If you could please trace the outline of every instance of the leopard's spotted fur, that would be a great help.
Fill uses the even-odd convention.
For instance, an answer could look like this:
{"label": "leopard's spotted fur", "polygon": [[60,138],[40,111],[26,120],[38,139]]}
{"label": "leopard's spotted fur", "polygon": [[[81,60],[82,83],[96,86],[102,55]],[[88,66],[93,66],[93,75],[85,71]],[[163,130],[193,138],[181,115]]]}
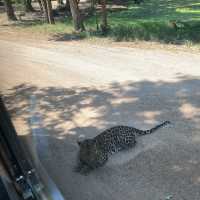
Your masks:
{"label": "leopard's spotted fur", "polygon": [[79,155],[79,162],[78,171],[85,173],[89,171],[90,169],[94,169],[99,167],[105,164],[108,159],[108,156],[113,153],[120,151],[124,149],[128,149],[132,147],[136,144],[136,135],[143,135],[150,134],[157,130],[157,129],[166,125],[170,123],[169,121],[165,121],[164,123],[160,124],[149,130],[145,130],[145,131],[137,129],[133,127],[125,126],[116,126],[108,129],[103,132],[95,137],[91,139],[86,139],[80,142],[80,140],[78,143],[80,148]]}

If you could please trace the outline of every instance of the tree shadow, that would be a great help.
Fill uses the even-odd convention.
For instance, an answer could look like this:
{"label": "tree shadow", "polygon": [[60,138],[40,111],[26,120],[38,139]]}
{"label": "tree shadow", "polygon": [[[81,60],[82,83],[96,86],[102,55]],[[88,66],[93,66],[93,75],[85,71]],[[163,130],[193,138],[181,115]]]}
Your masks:
{"label": "tree shadow", "polygon": [[[200,114],[200,94],[199,90],[200,86],[200,82],[199,77],[190,77],[179,74],[178,80],[173,82],[165,82],[161,81],[155,82],[147,81],[119,83],[115,82],[105,86],[99,87],[74,87],[70,88],[54,87],[48,87],[42,88],[32,85],[22,84],[12,88],[4,98],[14,121],[18,122],[21,121],[30,128],[30,121],[33,116],[32,109],[33,103],[36,110],[35,114],[40,116],[41,128],[42,132],[37,133],[34,137],[31,129],[21,135],[21,139],[25,141],[29,137],[35,138],[38,154],[50,174],[59,186],[66,198],[75,199],[95,199],[121,199],[124,194],[124,200],[136,195],[140,199],[149,199],[142,195],[147,193],[151,199],[160,195],[173,193],[176,198],[180,200],[183,196],[187,199],[196,198],[199,194],[199,168],[200,160],[199,156],[200,150],[199,146],[200,140],[199,130]],[[76,156],[78,149],[76,142],[79,136],[89,138],[95,136],[107,128],[118,124],[133,126],[137,128],[144,129],[150,128],[156,124],[169,119],[173,124],[173,128],[167,129],[163,129],[150,136],[142,137],[135,149],[124,153],[118,154],[109,161],[106,166],[93,172],[89,176],[85,177],[73,172],[73,168],[76,163]],[[90,191],[94,192],[89,196]],[[79,192],[76,191],[79,186]],[[105,193],[101,192],[105,189]]]}

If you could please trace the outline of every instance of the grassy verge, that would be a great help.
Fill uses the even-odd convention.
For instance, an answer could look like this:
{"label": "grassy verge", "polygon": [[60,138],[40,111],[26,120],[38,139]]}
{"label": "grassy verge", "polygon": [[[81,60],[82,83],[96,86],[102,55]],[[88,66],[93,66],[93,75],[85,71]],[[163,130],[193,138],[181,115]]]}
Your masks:
{"label": "grassy verge", "polygon": [[56,25],[50,25],[39,22],[28,24],[22,24],[20,28],[26,28],[33,32],[45,33],[53,35],[52,39],[61,40],[107,37],[117,41],[132,41],[136,40],[149,41],[157,41],[163,43],[169,43],[182,44],[189,43],[193,44],[200,43],[200,3],[194,0],[144,0],[144,2],[139,5],[135,5],[133,1],[129,1],[124,10],[110,9],[108,14],[108,18],[110,26],[110,31],[105,35],[103,35],[99,32],[95,31],[96,26],[94,17],[87,18],[85,22],[87,29],[86,33],[73,33],[73,26],[70,18],[64,19],[56,23]]}

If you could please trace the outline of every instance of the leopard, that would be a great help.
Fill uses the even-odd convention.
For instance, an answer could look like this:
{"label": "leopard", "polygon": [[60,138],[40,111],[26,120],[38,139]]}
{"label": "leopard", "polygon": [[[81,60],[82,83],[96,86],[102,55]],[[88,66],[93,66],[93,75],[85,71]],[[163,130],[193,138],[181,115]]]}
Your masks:
{"label": "leopard", "polygon": [[103,166],[104,165],[105,165],[108,160],[109,156],[114,153],[116,153],[120,151],[132,148],[136,145],[136,137],[139,136],[150,134],[154,133],[156,131],[160,128],[166,126],[166,125],[172,123],[169,121],[164,121],[164,122],[150,129],[146,130],[142,130],[129,126],[120,125],[109,128],[93,138],[85,139],[81,141],[77,140],[79,147],[78,160],[78,164],[76,168],[76,172],[80,172],[82,174],[87,174],[93,170]]}

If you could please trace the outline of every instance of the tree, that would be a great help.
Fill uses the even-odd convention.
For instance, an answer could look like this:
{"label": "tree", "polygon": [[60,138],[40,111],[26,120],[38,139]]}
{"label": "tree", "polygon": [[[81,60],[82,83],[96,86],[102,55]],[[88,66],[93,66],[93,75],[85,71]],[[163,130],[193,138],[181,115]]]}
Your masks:
{"label": "tree", "polygon": [[101,26],[102,32],[106,32],[108,29],[107,16],[106,1],[107,0],[101,0],[101,6],[102,20]]}
{"label": "tree", "polygon": [[44,12],[44,9],[42,4],[42,0],[38,0],[38,2],[40,9],[41,12]]}
{"label": "tree", "polygon": [[67,13],[69,10],[70,12],[70,7],[69,0],[66,0],[65,6],[66,8]]}
{"label": "tree", "polygon": [[63,4],[64,6],[63,0],[57,0],[57,3],[59,9]]}
{"label": "tree", "polygon": [[49,23],[48,13],[47,9],[47,5],[46,0],[41,0],[42,8],[43,8],[43,12],[44,12],[47,23]]}
{"label": "tree", "polygon": [[32,4],[32,0],[24,0],[25,10],[27,12],[34,12],[35,11],[34,8],[33,9],[31,2]]}
{"label": "tree", "polygon": [[4,0],[6,10],[7,14],[9,20],[13,20],[13,21],[17,20],[16,16],[15,15],[14,10],[12,6],[11,0]]}
{"label": "tree", "polygon": [[95,2],[96,4],[95,0],[91,0],[91,9],[94,10],[95,8]]}
{"label": "tree", "polygon": [[85,29],[81,15],[78,5],[78,4],[77,0],[69,0],[70,8],[73,20],[75,30],[78,31],[84,31]]}
{"label": "tree", "polygon": [[46,20],[49,24],[55,24],[54,18],[53,15],[52,7],[51,0],[41,0],[41,5],[42,3],[43,10],[45,14]]}
{"label": "tree", "polygon": [[51,0],[46,0],[47,9],[48,17],[48,22],[51,24],[55,24],[53,13],[52,8]]}

